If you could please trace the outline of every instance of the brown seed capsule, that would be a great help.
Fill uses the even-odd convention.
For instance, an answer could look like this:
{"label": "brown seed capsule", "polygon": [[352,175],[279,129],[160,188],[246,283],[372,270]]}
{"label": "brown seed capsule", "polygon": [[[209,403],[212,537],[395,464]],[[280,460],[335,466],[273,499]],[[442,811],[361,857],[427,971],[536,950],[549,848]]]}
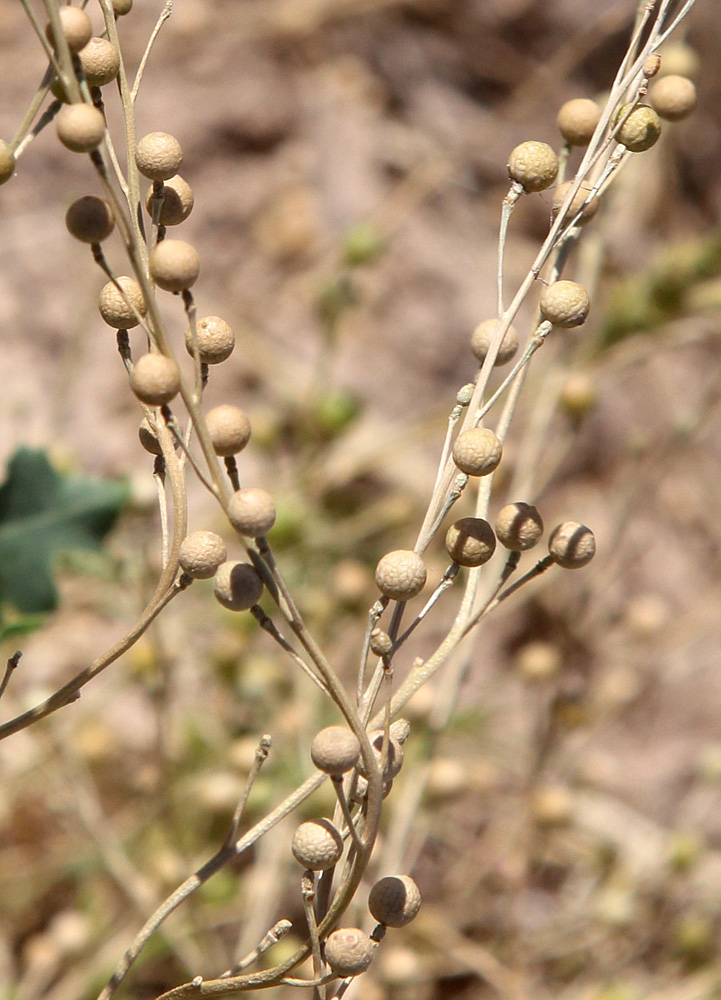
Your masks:
{"label": "brown seed capsule", "polygon": [[401,927],[411,922],[416,916],[422,903],[421,894],[415,881],[410,876],[387,876],[376,882],[372,888],[368,900],[368,906],[371,914],[378,922],[391,927]]}
{"label": "brown seed capsule", "polygon": [[76,239],[90,244],[101,243],[112,233],[115,225],[111,207],[105,200],[95,196],[88,195],[80,198],[71,204],[66,213],[65,220],[67,229]]}
{"label": "brown seed capsule", "polygon": [[179,391],[180,385],[180,374],[177,366],[173,360],[161,354],[146,354],[138,359],[133,368],[130,378],[131,387],[136,396],[147,405],[163,405],[169,403]]}
{"label": "brown seed capsule", "polygon": [[370,638],[370,649],[373,654],[377,656],[387,656],[392,650],[393,646],[393,642],[388,634],[379,628],[375,628],[372,632]]}
{"label": "brown seed capsule", "polygon": [[102,87],[113,81],[118,76],[120,61],[117,49],[106,39],[94,36],[79,53],[80,63],[89,85],[93,86]]}
{"label": "brown seed capsule", "polygon": [[341,928],[332,932],[325,941],[325,957],[333,972],[338,976],[343,978],[356,976],[365,971],[371,963],[375,949],[375,945],[363,931],[357,928]]}
{"label": "brown seed capsule", "polygon": [[675,75],[668,75],[655,82],[650,91],[649,95],[652,106],[661,117],[671,121],[677,121],[686,117],[694,110],[697,100],[696,88],[693,82],[686,77]]}
{"label": "brown seed capsule", "polygon": [[131,304],[140,316],[146,316],[146,306],[142,291],[140,287],[135,280],[127,276],[119,276],[117,280],[124,293],[125,299],[113,282],[106,283],[101,291],[99,299],[99,310],[104,321],[110,326],[117,329],[131,329],[138,325],[139,321],[132,309]]}
{"label": "brown seed capsule", "polygon": [[572,521],[561,522],[554,530],[549,537],[549,552],[554,561],[563,568],[572,569],[581,568],[591,561],[596,551],[595,538],[591,529],[579,523]]}
{"label": "brown seed capsule", "polygon": [[138,437],[143,448],[149,453],[157,456],[162,455],[162,449],[159,441],[146,418],[143,418],[138,430]]}
{"label": "brown seed capsule", "polygon": [[184,241],[176,240],[164,240],[155,247],[150,256],[149,267],[152,278],[160,288],[173,292],[180,292],[189,288],[196,282],[200,272],[200,263],[198,254],[194,247]]}
{"label": "brown seed capsule", "polygon": [[219,566],[214,576],[214,594],[217,600],[226,608],[233,611],[239,611],[248,610],[259,602],[263,591],[263,583],[257,572],[251,565],[237,561],[226,561]]}
{"label": "brown seed capsule", "polygon": [[613,119],[614,128],[619,122],[623,122],[616,134],[616,140],[632,152],[641,152],[650,148],[657,142],[661,132],[661,123],[657,113],[654,109],[645,105],[638,105],[631,111],[632,105],[627,104],[619,109]]}
{"label": "brown seed capsule", "polygon": [[[235,340],[233,331],[229,324],[219,317],[215,316],[208,316],[197,320],[196,327],[198,348],[201,362],[208,364],[219,364],[226,360],[234,350]],[[189,354],[193,355],[193,337],[191,329],[187,329],[185,333],[185,344]]]}
{"label": "brown seed capsule", "polygon": [[112,0],[113,11],[116,17],[127,15],[133,7],[133,0]]}
{"label": "brown seed capsule", "polygon": [[673,41],[664,45],[661,51],[661,64],[659,76],[676,75],[693,78],[697,75],[699,68],[699,57],[695,50],[684,41]]}
{"label": "brown seed capsule", "polygon": [[502,454],[502,444],[491,429],[476,427],[460,433],[453,444],[452,457],[457,467],[463,472],[470,476],[485,476],[491,474],[497,467],[501,460]]}
{"label": "brown seed capsule", "polygon": [[313,871],[324,871],[334,866],[341,857],[343,850],[343,842],[339,832],[333,824],[327,819],[318,819],[304,822],[296,829],[292,842],[291,849],[294,857],[305,869]]}
{"label": "brown seed capsule", "polygon": [[214,576],[219,566],[226,561],[227,555],[226,547],[222,538],[212,531],[203,530],[190,533],[182,542],[179,551],[179,563],[184,572],[195,579],[208,579]]}
{"label": "brown seed capsule", "polygon": [[[498,319],[490,319],[482,322],[475,328],[471,340],[471,349],[480,365],[484,362],[489,350],[490,344],[498,324]],[[493,366],[501,366],[507,364],[514,356],[518,350],[519,342],[518,334],[514,326],[510,326],[504,335]]]}
{"label": "brown seed capsule", "polygon": [[644,62],[642,71],[643,75],[647,79],[651,79],[657,75],[661,68],[661,56],[657,53],[653,53],[652,55],[648,56]]}
{"label": "brown seed capsule", "polygon": [[[59,9],[60,23],[70,51],[73,54],[77,53],[87,45],[92,35],[92,25],[86,13],[78,7],[64,6]],[[46,36],[51,45],[54,45],[54,36],[51,24],[46,27]]]}
{"label": "brown seed capsule", "polygon": [[544,319],[550,322],[555,326],[565,328],[571,328],[584,324],[590,310],[590,300],[584,288],[578,283],[567,280],[559,280],[544,288],[540,300],[540,310]]}
{"label": "brown seed capsule", "polygon": [[513,149],[509,157],[508,170],[511,179],[521,184],[526,193],[539,192],[551,186],[555,180],[558,172],[558,159],[554,151],[548,144],[531,140],[523,143]]}
{"label": "brown seed capsule", "polygon": [[251,436],[251,424],[246,414],[241,408],[228,404],[224,404],[210,410],[205,417],[211,441],[216,453],[224,458],[237,454],[245,448]]}
{"label": "brown seed capsule", "polygon": [[589,143],[600,120],[601,114],[601,108],[591,99],[578,98],[570,100],[563,104],[558,114],[557,121],[558,127],[565,140],[569,145],[578,146],[585,146]]}
{"label": "brown seed capsule", "polygon": [[419,594],[425,584],[426,578],[426,567],[421,557],[416,553],[410,550],[395,550],[384,555],[377,565],[375,573],[375,581],[382,594],[391,599],[402,601],[408,600]]}
{"label": "brown seed capsule", "polygon": [[103,140],[105,129],[105,120],[103,114],[94,106],[83,103],[64,105],[56,116],[56,126],[58,137],[65,147],[75,152],[84,153],[90,152],[97,148]]}
{"label": "brown seed capsule", "polygon": [[[190,185],[179,175],[175,175],[164,182],[161,193],[162,198],[158,221],[161,226],[171,226],[178,225],[187,219],[194,206],[194,196]],[[145,202],[148,213],[152,215],[154,198],[154,190],[152,186],[148,191]]]}
{"label": "brown seed capsule", "polygon": [[310,749],[311,758],[315,766],[323,772],[336,777],[343,775],[354,767],[358,761],[360,754],[360,742],[353,732],[345,726],[336,725],[324,728],[313,738]]}
{"label": "brown seed capsule", "polygon": [[[580,216],[575,220],[575,225],[585,225],[595,216],[600,206],[600,200],[589,184],[583,182],[576,193],[565,216],[564,224],[569,224],[580,211]],[[568,180],[556,188],[552,205],[552,218],[555,219],[563,205],[571,189],[573,182]]]}
{"label": "brown seed capsule", "polygon": [[149,179],[157,181],[163,181],[167,180],[177,173],[183,161],[182,147],[176,138],[171,135],[163,132],[153,132],[144,136],[137,144],[135,157],[137,166],[140,172]]}
{"label": "brown seed capsule", "polygon": [[464,517],[454,522],[447,531],[445,542],[446,549],[451,558],[460,566],[475,567],[482,565],[492,557],[496,547],[496,539],[490,524],[484,519],[472,517]]}
{"label": "brown seed capsule", "polygon": [[0,140],[0,186],[11,178],[15,170],[16,164],[16,160],[15,155],[11,147],[7,142]]}
{"label": "brown seed capsule", "polygon": [[498,540],[508,549],[512,551],[525,551],[535,546],[541,537],[544,529],[541,517],[535,506],[522,502],[516,502],[503,507],[496,518],[495,529]]}
{"label": "brown seed capsule", "polygon": [[266,535],[274,525],[276,518],[276,509],[271,495],[261,488],[244,488],[235,492],[228,503],[228,516],[231,523],[236,530],[242,534],[251,537],[258,537]]}

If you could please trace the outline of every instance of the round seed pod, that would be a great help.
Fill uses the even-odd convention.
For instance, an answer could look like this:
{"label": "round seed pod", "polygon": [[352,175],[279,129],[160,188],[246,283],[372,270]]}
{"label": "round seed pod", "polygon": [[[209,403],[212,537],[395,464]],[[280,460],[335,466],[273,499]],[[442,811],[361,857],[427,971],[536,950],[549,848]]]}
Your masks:
{"label": "round seed pod", "polygon": [[306,870],[317,871],[324,871],[334,866],[342,856],[343,848],[343,842],[339,832],[333,824],[327,819],[318,819],[304,822],[297,828],[293,837],[291,848],[294,857]]}
{"label": "round seed pod", "polygon": [[159,406],[169,403],[179,391],[180,385],[180,374],[176,363],[171,359],[161,354],[146,354],[138,359],[133,368],[130,378],[131,387],[136,396],[143,402],[149,405]]}
{"label": "round seed pod", "polygon": [[182,542],[179,551],[179,563],[184,572],[195,579],[208,579],[214,576],[219,566],[227,560],[226,546],[222,538],[212,531],[201,530],[189,534]]}
{"label": "round seed pod", "polygon": [[384,631],[376,627],[372,632],[370,638],[370,649],[373,654],[377,656],[386,656],[392,651],[393,643],[389,635]]}
{"label": "round seed pod", "polygon": [[375,572],[375,582],[383,595],[394,600],[405,601],[418,595],[425,585],[427,573],[425,565],[421,557],[411,550],[394,550],[383,556],[378,563]]}
{"label": "round seed pod", "polygon": [[694,110],[697,100],[696,88],[693,82],[686,77],[675,75],[668,75],[655,82],[650,91],[649,97],[653,107],[660,117],[673,121],[681,120],[690,114]]}
{"label": "round seed pod", "polygon": [[[208,316],[200,319],[196,322],[197,340],[198,348],[201,362],[212,365],[221,363],[227,359],[234,349],[235,341],[233,330],[227,322],[216,316]],[[193,338],[191,329],[187,329],[185,333],[185,343],[188,353],[193,355]]]}
{"label": "round seed pod", "polygon": [[555,326],[565,328],[571,328],[584,324],[590,309],[590,300],[584,288],[578,283],[563,279],[545,287],[540,297],[540,310],[544,319],[550,322]]}
{"label": "round seed pod", "polygon": [[554,561],[563,568],[572,569],[581,568],[591,561],[596,551],[595,538],[591,529],[579,523],[572,521],[566,521],[558,525],[550,535],[548,545],[550,554]]}
{"label": "round seed pod", "polygon": [[[479,364],[483,363],[488,353],[491,341],[497,327],[498,320],[490,319],[482,322],[474,330],[471,340],[471,349]],[[510,326],[504,335],[495,360],[494,367],[507,364],[514,356],[518,350],[519,342],[518,334],[515,327]]]}
{"label": "round seed pod", "polygon": [[490,474],[497,468],[502,456],[502,447],[501,443],[493,432],[487,428],[476,427],[460,433],[453,445],[452,454],[455,464],[461,471],[470,476],[485,476]]}
{"label": "round seed pod", "polygon": [[64,146],[74,152],[87,153],[96,149],[103,140],[105,129],[105,120],[101,111],[92,105],[83,103],[64,105],[56,117],[56,128],[58,136]]}
{"label": "round seed pod", "polygon": [[338,777],[352,769],[358,761],[360,754],[360,744],[358,739],[352,731],[344,726],[337,725],[327,727],[321,730],[312,740],[310,751],[312,761],[317,768],[327,774]]}
{"label": "round seed pod", "polygon": [[508,549],[512,551],[525,551],[533,547],[539,541],[544,529],[543,522],[539,513],[535,506],[522,502],[516,502],[503,507],[498,514],[495,525],[495,530],[498,540]]}
{"label": "round seed pod", "polygon": [[[77,7],[64,6],[59,9],[61,27],[71,53],[76,54],[87,45],[92,35],[92,26],[89,18],[83,10]],[[50,44],[54,46],[54,36],[51,24],[46,27],[46,36]]]}
{"label": "round seed pod", "polygon": [[569,145],[578,146],[585,146],[589,143],[600,120],[601,114],[601,109],[593,100],[582,98],[577,98],[565,102],[560,109],[557,118],[558,127],[565,140]]}
{"label": "round seed pod", "polygon": [[695,77],[699,69],[699,57],[695,50],[684,41],[671,41],[663,46],[661,53],[661,64],[659,76],[672,75],[680,75],[686,77]]}
{"label": "round seed pod", "polygon": [[[595,216],[600,206],[600,199],[593,191],[591,185],[583,182],[576,193],[566,214],[565,223],[571,222],[580,210],[580,215],[574,225],[585,225]],[[557,187],[552,204],[552,219],[556,218],[569,193],[573,183],[572,181],[567,181]]]}
{"label": "round seed pod", "polygon": [[645,105],[639,105],[630,111],[632,106],[628,104],[620,108],[616,114],[613,121],[614,127],[626,117],[616,135],[616,140],[632,152],[642,152],[652,147],[660,137],[661,131],[661,123],[658,115],[654,109]]}
{"label": "round seed pod", "polygon": [[561,404],[568,415],[575,418],[580,418],[595,405],[597,398],[597,392],[594,380],[582,371],[570,374],[563,387],[559,399]]}
{"label": "round seed pod", "polygon": [[456,564],[466,567],[475,567],[485,564],[492,556],[496,547],[496,538],[490,524],[482,518],[464,517],[455,521],[449,528],[446,534],[445,543],[446,550]]}
{"label": "round seed pod", "polygon": [[133,0],[112,0],[113,11],[116,17],[127,15],[133,7]]}
{"label": "round seed pod", "polygon": [[[388,751],[383,776],[385,780],[391,781],[400,773],[404,760],[404,752],[400,740],[393,734],[389,733]],[[378,766],[381,766],[384,734],[383,730],[375,730],[368,735]],[[367,770],[362,759],[360,757],[355,767],[359,774],[366,778],[368,777]]]}
{"label": "round seed pod", "polygon": [[7,142],[0,140],[0,186],[11,178],[15,170],[16,164],[16,160],[15,155],[11,147]]}
{"label": "round seed pod", "polygon": [[112,232],[115,225],[111,207],[105,200],[95,196],[88,195],[80,198],[73,202],[67,210],[65,218],[66,226],[71,235],[80,241],[91,244],[102,243]]}
{"label": "round seed pod", "polygon": [[219,566],[214,575],[214,594],[217,600],[226,608],[233,611],[241,611],[249,609],[259,602],[263,591],[263,583],[257,572],[250,564],[237,561],[226,561]]}
{"label": "round seed pod", "polygon": [[247,444],[251,435],[251,426],[248,417],[241,408],[228,404],[224,404],[210,410],[205,417],[209,433],[215,452],[222,457],[228,457],[239,453]]}
{"label": "round seed pod", "polygon": [[142,447],[149,453],[157,456],[162,455],[162,449],[159,441],[146,418],[143,418],[139,427],[138,436]]}
{"label": "round seed pod", "polygon": [[[366,799],[368,791],[368,784],[367,779],[363,776],[359,776],[356,781],[351,797],[352,802],[361,803]],[[393,785],[393,780],[389,778],[384,778],[382,788],[382,799],[384,799],[389,795]]]}
{"label": "round seed pod", "polygon": [[391,927],[401,927],[411,922],[416,916],[420,908],[422,901],[421,895],[417,885],[411,877],[405,876],[389,876],[382,878],[373,885],[368,898],[368,906],[371,914],[378,922]]}
{"label": "round seed pod", "polygon": [[173,292],[180,292],[189,288],[196,282],[200,272],[200,262],[198,254],[194,247],[186,242],[178,240],[164,240],[155,247],[150,256],[149,265],[151,275],[153,279],[160,288]]}
{"label": "round seed pod", "polygon": [[254,537],[264,536],[270,531],[276,521],[276,510],[274,502],[270,494],[263,489],[255,488],[244,488],[235,492],[229,501],[228,510],[228,516],[233,527],[243,535]]}
{"label": "round seed pod", "polygon": [[138,325],[138,320],[128,303],[132,304],[141,317],[146,314],[146,305],[141,288],[135,280],[127,276],[120,276],[117,280],[123,291],[128,301],[127,303],[112,281],[107,283],[102,288],[99,299],[99,311],[104,321],[110,326],[117,329],[131,329]]}
{"label": "round seed pod", "polygon": [[149,179],[156,181],[163,181],[167,180],[177,173],[183,161],[182,147],[175,137],[163,132],[153,132],[146,135],[138,142],[135,154],[136,163],[140,172]]}
{"label": "round seed pod", "polygon": [[646,79],[650,79],[656,76],[659,72],[661,68],[661,57],[658,53],[654,53],[648,56],[644,62],[642,70],[643,75]]}
{"label": "round seed pod", "polygon": [[341,928],[332,932],[325,941],[325,957],[333,972],[341,978],[352,977],[360,974],[366,970],[371,963],[375,949],[375,945],[363,931],[357,928]]}
{"label": "round seed pod", "polygon": [[79,53],[79,60],[83,71],[90,86],[102,87],[113,81],[118,76],[120,61],[118,52],[111,42],[104,38],[93,37]]}
{"label": "round seed pod", "polygon": [[558,172],[558,159],[552,148],[548,144],[532,140],[523,143],[514,148],[509,156],[508,171],[511,179],[521,184],[526,193],[539,192],[551,186],[555,180]]}
{"label": "round seed pod", "polygon": [[[172,226],[180,224],[187,219],[194,206],[194,196],[190,185],[179,175],[175,175],[164,182],[162,190],[162,201],[158,221],[161,226]],[[152,187],[148,190],[145,203],[148,213],[152,215],[154,191]]]}

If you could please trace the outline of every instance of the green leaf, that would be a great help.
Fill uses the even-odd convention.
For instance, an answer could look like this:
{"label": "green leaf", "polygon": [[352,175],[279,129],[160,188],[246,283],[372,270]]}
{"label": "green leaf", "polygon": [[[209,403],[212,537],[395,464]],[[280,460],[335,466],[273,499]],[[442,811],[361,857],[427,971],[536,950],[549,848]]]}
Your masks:
{"label": "green leaf", "polygon": [[128,493],[126,483],[87,479],[73,475],[61,475],[50,463],[45,451],[20,448],[10,459],[6,481],[0,486],[0,600],[12,604],[22,613],[29,614],[53,610],[57,603],[57,594],[52,575],[53,558],[61,551],[98,549],[104,537],[115,522]]}

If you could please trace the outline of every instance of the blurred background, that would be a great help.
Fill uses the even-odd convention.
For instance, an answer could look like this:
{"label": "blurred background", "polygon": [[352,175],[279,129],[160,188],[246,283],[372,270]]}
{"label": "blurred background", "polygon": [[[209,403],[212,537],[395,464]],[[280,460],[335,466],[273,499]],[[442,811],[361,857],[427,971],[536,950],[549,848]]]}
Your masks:
{"label": "blurred background", "polygon": [[[505,603],[483,626],[469,662],[440,675],[410,702],[406,763],[389,798],[374,874],[412,872],[426,901],[414,925],[388,934],[370,973],[346,995],[372,1000],[562,997],[572,1000],[680,1000],[717,995],[721,979],[721,796],[719,311],[721,307],[721,68],[721,20],[714,0],[699,0],[663,64],[695,78],[700,102],[692,118],[666,129],[654,150],[631,158],[566,270],[591,289],[592,314],[583,329],[555,334],[534,360],[494,488],[492,513],[511,500],[536,501],[548,528],[568,517],[593,527],[599,555],[582,573],[550,572]],[[603,97],[624,52],[636,4],[609,0],[177,0],[148,61],[137,106],[138,133],[168,130],[181,141],[196,208],[176,234],[199,248],[203,270],[195,294],[200,315],[222,315],[236,331],[236,353],[211,373],[207,403],[238,402],[252,418],[253,439],[241,462],[242,481],[272,490],[280,511],[271,541],[307,621],[349,683],[371,602],[375,560],[388,549],[412,545],[429,496],[446,422],[458,389],[476,375],[469,335],[495,308],[496,240],[509,151],[526,138],[559,144],[555,114],[569,97]],[[204,583],[177,599],[133,651],[85,688],[80,702],[0,745],[0,997],[4,1000],[93,1000],[148,913],[221,844],[261,733],[271,733],[274,748],[249,801],[248,820],[258,819],[309,774],[308,740],[337,716],[247,617],[223,612]],[[129,481],[131,498],[102,555],[64,557],[56,566],[60,605],[30,637],[5,641],[4,659],[20,643],[25,655],[3,700],[3,721],[52,692],[123,634],[152,589],[161,555],[151,460],[136,439],[140,412],[96,303],[104,278],[63,224],[71,200],[100,190],[87,161],[60,147],[51,125],[22,154],[16,177],[0,190],[0,460],[22,445],[47,449],[59,471]],[[200,973],[210,979],[252,948],[280,916],[295,920],[294,933],[269,954],[277,959],[303,935],[299,871],[288,850],[297,814],[191,898],[147,948],[120,995],[145,1000]],[[0,6],[0,136],[11,137],[42,78],[45,61],[18,3]],[[552,192],[521,199],[512,219],[506,255],[506,294],[522,280],[547,230]],[[437,647],[453,618],[458,592],[451,589],[395,664],[398,679]],[[134,72],[162,6],[159,0],[137,0],[118,25],[126,63]],[[189,479],[190,527],[228,532],[203,488]],[[167,295],[162,309],[180,350],[185,324],[179,301]],[[454,672],[463,668],[460,710],[442,724]],[[103,92],[109,121],[123,156],[116,92]],[[325,788],[302,807],[302,819],[333,808]],[[428,555],[436,579],[447,563],[440,540]],[[107,256],[125,274],[119,240]],[[518,324],[525,333],[533,301]]]}

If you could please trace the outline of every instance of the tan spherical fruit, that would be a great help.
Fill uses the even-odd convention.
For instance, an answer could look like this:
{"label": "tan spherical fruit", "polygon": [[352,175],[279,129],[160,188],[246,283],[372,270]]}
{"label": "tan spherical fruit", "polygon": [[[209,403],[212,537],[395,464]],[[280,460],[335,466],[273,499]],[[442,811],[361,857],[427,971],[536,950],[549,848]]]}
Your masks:
{"label": "tan spherical fruit", "polygon": [[577,522],[567,521],[561,523],[554,529],[549,538],[549,552],[554,561],[563,568],[574,569],[583,567],[594,557],[596,550],[595,538],[591,529]]}
{"label": "tan spherical fruit", "polygon": [[476,567],[482,565],[492,557],[496,547],[496,540],[493,530],[488,522],[484,519],[472,517],[464,517],[454,522],[447,531],[445,542],[446,549],[450,557],[459,565],[466,567]]}
{"label": "tan spherical fruit", "polygon": [[371,914],[378,922],[391,927],[401,927],[407,925],[416,917],[422,902],[421,894],[415,881],[409,876],[387,876],[376,882],[372,888],[368,900],[368,906]]}
{"label": "tan spherical fruit", "polygon": [[544,529],[543,522],[539,513],[535,506],[522,502],[516,502],[503,507],[498,514],[495,525],[495,531],[498,539],[504,547],[512,551],[525,551],[535,546],[541,537]]}
{"label": "tan spherical fruit", "polygon": [[[383,778],[388,781],[392,781],[400,772],[404,761],[404,752],[400,740],[393,734],[389,733],[386,761],[382,770]],[[378,767],[381,768],[384,737],[384,730],[375,730],[368,735]],[[368,771],[361,757],[356,765],[359,774],[366,778],[368,777]]]}
{"label": "tan spherical fruit", "polygon": [[[89,18],[83,10],[77,7],[64,6],[59,9],[61,27],[71,53],[76,54],[88,44],[92,35],[92,26]],[[54,36],[51,24],[46,27],[46,36],[49,42],[54,46]]]}
{"label": "tan spherical fruit", "polygon": [[312,740],[310,751],[312,761],[318,769],[332,776],[339,777],[353,768],[358,761],[360,754],[360,742],[353,732],[346,727],[338,725],[324,728]]}
{"label": "tan spherical fruit", "polygon": [[133,0],[112,0],[113,11],[116,17],[127,15],[133,7]]}
{"label": "tan spherical fruit", "polygon": [[241,611],[249,609],[259,602],[263,591],[263,582],[254,568],[249,564],[237,561],[226,561],[219,566],[214,575],[214,594],[217,600],[226,608],[233,611]]}
{"label": "tan spherical fruit", "polygon": [[177,173],[183,161],[182,147],[176,138],[165,132],[153,132],[146,135],[138,142],[135,155],[137,167],[142,174],[153,181],[163,181],[167,180]]}
{"label": "tan spherical fruit", "polygon": [[333,972],[338,976],[343,978],[356,976],[365,971],[371,963],[375,949],[374,943],[363,931],[357,928],[341,928],[332,932],[325,941],[325,957]]}
{"label": "tan spherical fruit", "polygon": [[461,471],[470,476],[485,476],[491,474],[497,467],[501,460],[502,454],[502,445],[494,432],[487,428],[476,427],[460,433],[453,445],[452,456],[456,465]]}
{"label": "tan spherical fruit", "polygon": [[178,557],[181,568],[190,576],[195,579],[208,579],[214,576],[219,566],[226,561],[227,555],[226,547],[222,537],[211,531],[201,530],[192,533],[185,538],[181,544]]}
{"label": "tan spherical fruit", "polygon": [[100,110],[89,104],[80,103],[66,105],[61,108],[56,118],[56,128],[59,139],[65,147],[74,152],[87,153],[96,149],[103,140],[105,129],[105,119]]}
{"label": "tan spherical fruit", "polygon": [[[194,206],[194,196],[190,185],[179,175],[174,175],[164,182],[162,189],[162,200],[158,220],[159,224],[163,226],[172,226],[179,225],[188,218]],[[154,198],[154,190],[152,187],[148,190],[145,203],[148,213],[152,215]]]}
{"label": "tan spherical fruit", "polygon": [[115,223],[110,205],[105,200],[95,196],[88,195],[80,198],[71,204],[66,213],[65,220],[66,226],[71,235],[80,241],[92,244],[101,243],[112,233]]}
{"label": "tan spherical fruit", "polygon": [[578,146],[586,146],[590,141],[600,120],[601,114],[601,108],[591,99],[577,98],[568,101],[562,105],[557,117],[558,127],[565,140],[569,145]]}
{"label": "tan spherical fruit", "polygon": [[246,414],[241,408],[228,404],[224,404],[210,410],[206,416],[206,422],[215,453],[222,457],[229,457],[238,453],[247,445],[251,435],[251,424]]}
{"label": "tan spherical fruit", "polygon": [[369,646],[372,653],[377,656],[387,656],[393,650],[393,641],[387,633],[379,628],[375,628],[372,632],[370,638]]}
{"label": "tan spherical fruit", "polygon": [[143,402],[149,405],[159,406],[169,403],[178,393],[180,386],[180,373],[175,362],[161,354],[146,354],[138,359],[133,368],[130,378],[131,387],[136,396]]}
{"label": "tan spherical fruit", "polygon": [[266,535],[274,525],[276,517],[276,510],[274,502],[270,494],[263,489],[255,488],[244,488],[235,492],[228,503],[228,516],[231,523],[238,532],[249,537],[258,537]]}
{"label": "tan spherical fruit", "polygon": [[[219,364],[226,360],[234,350],[235,340],[233,331],[229,324],[221,318],[216,316],[208,316],[197,320],[196,327],[198,348],[201,361],[207,364]],[[185,333],[185,344],[188,351],[192,356],[194,352],[192,331],[188,328]]]}
{"label": "tan spherical fruit", "polygon": [[[490,319],[482,322],[475,328],[471,340],[471,350],[478,361],[481,365],[487,356],[491,341],[497,328],[498,319]],[[493,366],[501,366],[510,362],[518,350],[519,342],[518,334],[515,327],[510,326],[503,337]]]}
{"label": "tan spherical fruit", "polygon": [[523,143],[513,149],[509,157],[508,170],[511,179],[521,184],[526,193],[538,192],[546,189],[554,183],[558,172],[558,159],[552,148],[548,144],[532,140]]}
{"label": "tan spherical fruit", "polygon": [[578,283],[563,279],[545,287],[540,297],[540,310],[544,319],[550,322],[555,326],[565,328],[571,328],[584,324],[590,310],[590,300],[584,288]]}
{"label": "tan spherical fruit", "polygon": [[616,135],[616,140],[632,152],[642,152],[652,147],[659,139],[661,132],[661,123],[657,112],[651,107],[644,105],[639,105],[631,110],[632,106],[627,104],[620,108],[614,118],[614,128],[619,122],[623,122]]}
{"label": "tan spherical fruit", "polygon": [[200,261],[196,249],[184,241],[176,240],[164,240],[155,247],[150,256],[149,267],[152,278],[159,287],[165,290],[173,292],[181,292],[191,287],[197,281],[200,271]]}
{"label": "tan spherical fruit", "polygon": [[107,283],[102,288],[99,299],[99,311],[104,321],[110,326],[117,329],[131,329],[138,325],[139,321],[131,305],[140,316],[146,316],[146,305],[141,288],[135,280],[127,276],[121,276],[116,280],[124,292],[124,297],[112,281]]}
{"label": "tan spherical fruit", "polygon": [[395,550],[384,555],[377,564],[375,575],[375,581],[382,594],[388,598],[400,601],[408,600],[418,595],[425,585],[427,573],[425,565],[421,557],[411,550]]}
{"label": "tan spherical fruit", "polygon": [[119,55],[117,49],[106,39],[94,36],[79,53],[79,60],[83,71],[90,86],[102,87],[115,80],[118,75],[120,63]]}
{"label": "tan spherical fruit", "polygon": [[16,158],[11,146],[6,142],[0,139],[0,186],[8,181],[12,176],[15,170],[16,164]]}
{"label": "tan spherical fruit", "polygon": [[334,866],[342,856],[343,848],[343,842],[339,832],[333,824],[327,819],[317,819],[302,823],[296,830],[292,840],[291,849],[294,857],[305,869],[313,871],[324,871]]}
{"label": "tan spherical fruit", "polygon": [[659,116],[671,121],[677,121],[686,117],[694,110],[697,100],[696,88],[693,82],[686,77],[675,75],[665,76],[654,83],[649,95],[652,106]]}
{"label": "tan spherical fruit", "polygon": [[[564,224],[568,224],[580,211],[580,215],[575,221],[575,225],[585,225],[595,216],[600,206],[600,200],[589,184],[583,182],[574,196],[565,217]],[[556,188],[552,205],[552,218],[555,219],[562,207],[571,189],[573,182],[568,180]]]}

